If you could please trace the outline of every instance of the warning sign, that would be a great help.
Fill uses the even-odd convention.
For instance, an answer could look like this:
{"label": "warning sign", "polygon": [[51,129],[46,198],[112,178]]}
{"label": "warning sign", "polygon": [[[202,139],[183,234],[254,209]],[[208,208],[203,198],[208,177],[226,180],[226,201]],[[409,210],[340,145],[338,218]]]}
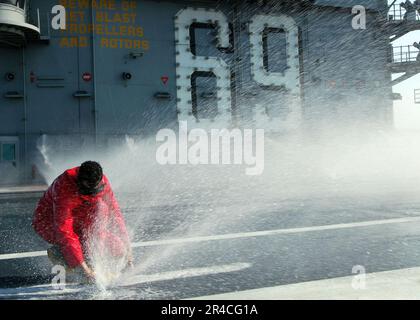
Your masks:
{"label": "warning sign", "polygon": [[87,82],[91,81],[92,79],[92,74],[87,72],[83,74],[82,79]]}
{"label": "warning sign", "polygon": [[164,85],[166,85],[169,79],[169,77],[167,76],[163,76],[161,77],[161,81],[162,81]]}

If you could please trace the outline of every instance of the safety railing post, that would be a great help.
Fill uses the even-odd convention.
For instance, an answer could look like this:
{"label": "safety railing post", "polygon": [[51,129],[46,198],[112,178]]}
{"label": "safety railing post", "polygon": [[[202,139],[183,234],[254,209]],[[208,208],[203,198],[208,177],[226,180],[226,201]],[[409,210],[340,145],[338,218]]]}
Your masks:
{"label": "safety railing post", "polygon": [[420,89],[415,89],[414,92],[414,101],[416,104],[420,104]]}
{"label": "safety railing post", "polygon": [[393,47],[393,56],[392,63],[397,63],[416,62],[419,54],[419,51],[415,49],[416,48],[412,45],[408,45],[404,46],[399,46]]}
{"label": "safety railing post", "polygon": [[[406,10],[401,7],[400,4],[395,4],[395,0],[389,7],[388,15],[388,19],[394,21],[400,21],[404,20],[404,17],[406,13]],[[417,9],[416,14],[416,20],[419,21],[420,21],[420,14]]]}

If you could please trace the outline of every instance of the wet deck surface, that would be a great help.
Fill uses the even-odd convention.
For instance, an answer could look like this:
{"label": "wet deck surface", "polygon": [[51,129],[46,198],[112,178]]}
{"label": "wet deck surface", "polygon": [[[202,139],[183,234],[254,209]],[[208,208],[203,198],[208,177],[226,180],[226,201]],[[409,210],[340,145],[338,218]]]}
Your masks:
{"label": "wet deck surface", "polygon": [[[49,265],[45,257],[0,260],[0,298],[47,299],[86,299],[90,298],[111,299],[181,299],[219,294],[352,276],[352,268],[357,265],[363,266],[368,274],[409,268],[420,267],[420,201],[413,197],[341,199],[328,198],[270,203],[244,216],[211,223],[211,213],[207,212],[198,215],[195,206],[149,206],[137,207],[130,204],[131,195],[122,195],[120,203],[128,205],[122,207],[133,235],[133,243],[142,244],[135,247],[137,272],[120,285],[104,293],[92,288],[70,287],[63,291],[52,289],[48,281]],[[30,228],[31,214],[38,198],[34,198],[0,200],[0,255],[46,249],[47,245],[37,237]],[[394,276],[387,285],[398,287],[398,276]],[[172,239],[180,239],[188,237],[195,241],[173,242]],[[230,210],[226,207],[213,209],[217,211]],[[153,241],[167,239],[162,244]],[[400,271],[399,277],[404,278],[404,271]],[[39,270],[44,271],[44,277],[40,277]],[[232,209],[241,210],[236,204]],[[202,236],[214,236],[208,240]]]}

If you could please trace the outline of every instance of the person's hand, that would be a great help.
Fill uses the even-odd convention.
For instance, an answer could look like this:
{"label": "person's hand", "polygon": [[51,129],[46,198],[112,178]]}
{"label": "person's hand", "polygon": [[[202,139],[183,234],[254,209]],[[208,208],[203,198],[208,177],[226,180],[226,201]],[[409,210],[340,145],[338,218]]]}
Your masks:
{"label": "person's hand", "polygon": [[133,260],[129,260],[127,263],[127,268],[132,269],[134,268],[134,264]]}
{"label": "person's hand", "polygon": [[87,270],[89,271],[85,271],[85,275],[87,278],[89,283],[94,283],[96,279],[96,275],[95,274],[92,270]]}
{"label": "person's hand", "polygon": [[124,270],[125,271],[129,271],[134,269],[134,260],[131,253],[130,253],[127,258],[127,262],[125,267]]}
{"label": "person's hand", "polygon": [[81,266],[83,270],[84,274],[90,283],[94,283],[95,281],[96,276],[93,270],[84,262],[83,262]]}
{"label": "person's hand", "polygon": [[129,269],[133,269],[134,267],[134,260],[132,256],[130,255],[127,260],[127,264],[126,268]]}

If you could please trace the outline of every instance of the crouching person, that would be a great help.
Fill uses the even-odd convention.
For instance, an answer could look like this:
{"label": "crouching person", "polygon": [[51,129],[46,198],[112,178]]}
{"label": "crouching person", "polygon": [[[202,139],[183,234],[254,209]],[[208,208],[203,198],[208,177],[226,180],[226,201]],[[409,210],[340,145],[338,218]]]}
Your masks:
{"label": "crouching person", "polygon": [[88,282],[94,282],[96,278],[94,267],[97,260],[110,261],[122,261],[124,268],[133,268],[133,260],[130,242],[125,223],[117,201],[114,195],[107,177],[103,174],[102,167],[96,162],[88,161],[77,167],[66,171],[57,178],[48,189],[38,203],[34,215],[32,225],[37,234],[53,246],[47,250],[50,261],[55,265],[63,265],[68,273],[81,275]]}

